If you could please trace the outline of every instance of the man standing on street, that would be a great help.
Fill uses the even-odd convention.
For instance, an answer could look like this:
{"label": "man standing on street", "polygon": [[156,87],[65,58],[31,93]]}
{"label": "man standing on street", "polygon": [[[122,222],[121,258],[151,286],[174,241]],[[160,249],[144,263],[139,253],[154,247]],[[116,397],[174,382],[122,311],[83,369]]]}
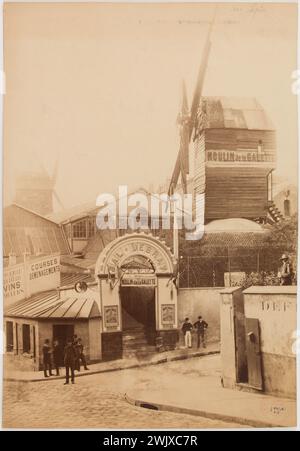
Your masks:
{"label": "man standing on street", "polygon": [[189,320],[189,318],[185,318],[185,320],[182,326],[182,331],[184,335],[185,343],[185,347],[187,348],[191,348],[192,346],[192,340],[191,331],[193,330],[193,326]]}
{"label": "man standing on street", "polygon": [[279,271],[278,275],[280,280],[280,285],[292,285],[292,267],[289,258],[286,254],[283,254],[280,260],[281,260],[281,268],[280,266]]}
{"label": "man standing on street", "polygon": [[[45,341],[42,349],[43,355],[44,374],[45,377],[53,376],[52,375],[51,362],[51,352],[50,343],[49,339],[45,339]],[[49,371],[49,376],[48,376],[47,371],[48,369]]]}
{"label": "man standing on street", "polygon": [[75,370],[76,354],[72,341],[72,339],[68,339],[64,351],[64,362],[66,373],[66,380],[64,385],[69,384],[69,380],[70,374],[69,374],[71,371],[71,381],[73,385],[75,382],[75,378],[74,374]]}
{"label": "man standing on street", "polygon": [[58,340],[54,340],[53,345],[53,361],[54,367],[56,370],[56,375],[59,376],[59,369],[60,363],[61,349]]}
{"label": "man standing on street", "polygon": [[207,322],[202,319],[202,316],[198,316],[198,321],[194,323],[194,326],[197,331],[197,348],[200,348],[202,342],[203,348],[206,348],[205,332],[208,326]]}
{"label": "man standing on street", "polygon": [[80,371],[80,363],[82,362],[83,365],[85,370],[89,370],[88,366],[87,368],[86,358],[84,352],[84,347],[81,338],[78,338],[76,347],[76,351],[78,354],[78,371]]}

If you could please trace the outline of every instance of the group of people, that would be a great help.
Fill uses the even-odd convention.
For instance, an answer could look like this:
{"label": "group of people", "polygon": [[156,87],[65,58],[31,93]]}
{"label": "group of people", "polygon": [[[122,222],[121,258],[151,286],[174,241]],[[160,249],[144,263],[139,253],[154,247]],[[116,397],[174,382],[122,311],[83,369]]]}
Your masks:
{"label": "group of people", "polygon": [[83,364],[85,370],[90,370],[87,366],[86,359],[84,352],[84,346],[82,340],[75,335],[71,338],[68,338],[65,346],[63,350],[58,340],[54,340],[52,349],[51,347],[49,339],[45,339],[43,347],[44,376],[47,377],[53,376],[52,369],[54,367],[56,371],[56,375],[59,376],[60,372],[61,356],[63,351],[63,360],[66,372],[66,379],[65,384],[69,384],[70,376],[73,385],[75,382],[75,370],[80,371],[81,364]]}
{"label": "group of people", "polygon": [[187,348],[192,348],[192,332],[195,328],[197,335],[197,348],[200,348],[201,344],[205,349],[206,345],[206,330],[208,327],[208,323],[201,317],[203,316],[199,316],[197,321],[193,324],[190,322],[189,318],[185,318],[185,320],[182,326],[182,331],[184,336],[185,346]]}

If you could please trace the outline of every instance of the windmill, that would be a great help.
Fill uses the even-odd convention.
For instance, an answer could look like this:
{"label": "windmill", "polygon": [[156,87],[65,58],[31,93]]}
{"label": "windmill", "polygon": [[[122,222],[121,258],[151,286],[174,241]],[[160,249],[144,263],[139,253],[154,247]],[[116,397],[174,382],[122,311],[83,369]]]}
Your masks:
{"label": "windmill", "polygon": [[181,111],[178,118],[178,122],[180,127],[180,143],[179,150],[168,191],[169,196],[173,195],[179,180],[179,176],[181,175],[181,181],[184,194],[187,194],[187,176],[189,173],[189,145],[197,120],[197,115],[200,103],[208,60],[211,47],[211,42],[210,38],[215,18],[216,10],[215,11],[213,20],[210,25],[203,52],[196,85],[194,92],[192,103],[190,112],[188,109],[188,103],[185,83],[182,84],[182,102]]}
{"label": "windmill", "polygon": [[65,208],[55,188],[56,183],[58,174],[59,164],[59,155],[58,155],[55,162],[53,173],[51,178],[52,184],[52,189],[53,195],[56,200],[61,208],[63,209]]}
{"label": "windmill", "polygon": [[[187,176],[189,173],[189,146],[193,132],[197,124],[197,116],[199,108],[208,61],[211,45],[211,35],[216,13],[216,9],[214,10],[214,16],[209,28],[200,65],[192,102],[191,110],[188,109],[188,102],[185,83],[182,83],[182,98],[181,111],[177,121],[180,128],[180,141],[179,150],[168,191],[168,195],[172,197],[174,194],[180,174],[183,193],[187,195]],[[181,215],[181,211],[179,212],[175,201],[171,203],[173,210],[173,215],[174,219],[173,224],[173,253],[178,262],[179,256],[179,240],[177,222],[175,218],[177,216],[177,212]]]}
{"label": "windmill", "polygon": [[16,183],[16,189],[15,202],[20,205],[42,215],[47,215],[53,212],[53,198],[55,198],[61,208],[65,208],[64,207],[55,189],[57,179],[59,164],[59,160],[57,157],[55,164],[53,174],[52,176],[48,173],[38,155],[33,152],[26,160],[26,168],[23,166],[18,172]]}

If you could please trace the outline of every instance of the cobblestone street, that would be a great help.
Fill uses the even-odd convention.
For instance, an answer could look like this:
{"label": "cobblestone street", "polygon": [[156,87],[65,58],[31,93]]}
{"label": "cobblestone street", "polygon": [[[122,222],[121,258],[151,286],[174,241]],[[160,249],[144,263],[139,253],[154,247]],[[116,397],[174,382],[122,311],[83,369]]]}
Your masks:
{"label": "cobblestone street", "polygon": [[[188,415],[144,409],[130,405],[124,399],[125,392],[130,388],[134,387],[137,382],[145,386],[154,380],[158,383],[162,377],[169,378],[174,370],[183,374],[189,374],[193,377],[205,376],[205,372],[209,371],[209,359],[205,367],[200,363],[202,359],[192,359],[184,362],[176,362],[143,369],[136,369],[120,371],[77,378],[74,385],[64,386],[62,380],[48,380],[44,382],[19,383],[15,382],[6,382],[4,388],[4,400],[3,427],[8,428],[142,428],[162,429],[167,428],[216,428],[241,427],[235,424]],[[203,372],[199,371],[199,367],[203,367]]]}

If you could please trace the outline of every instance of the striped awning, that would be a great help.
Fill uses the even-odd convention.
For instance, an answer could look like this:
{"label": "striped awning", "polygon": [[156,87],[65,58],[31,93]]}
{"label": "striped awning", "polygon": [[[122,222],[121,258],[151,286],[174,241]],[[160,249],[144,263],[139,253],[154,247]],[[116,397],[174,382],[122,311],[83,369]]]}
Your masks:
{"label": "striped awning", "polygon": [[96,300],[92,297],[85,296],[75,293],[61,299],[57,291],[50,291],[35,295],[26,300],[22,300],[4,309],[4,317],[17,317],[37,319],[68,319],[68,320],[97,318],[101,317],[99,308]]}

